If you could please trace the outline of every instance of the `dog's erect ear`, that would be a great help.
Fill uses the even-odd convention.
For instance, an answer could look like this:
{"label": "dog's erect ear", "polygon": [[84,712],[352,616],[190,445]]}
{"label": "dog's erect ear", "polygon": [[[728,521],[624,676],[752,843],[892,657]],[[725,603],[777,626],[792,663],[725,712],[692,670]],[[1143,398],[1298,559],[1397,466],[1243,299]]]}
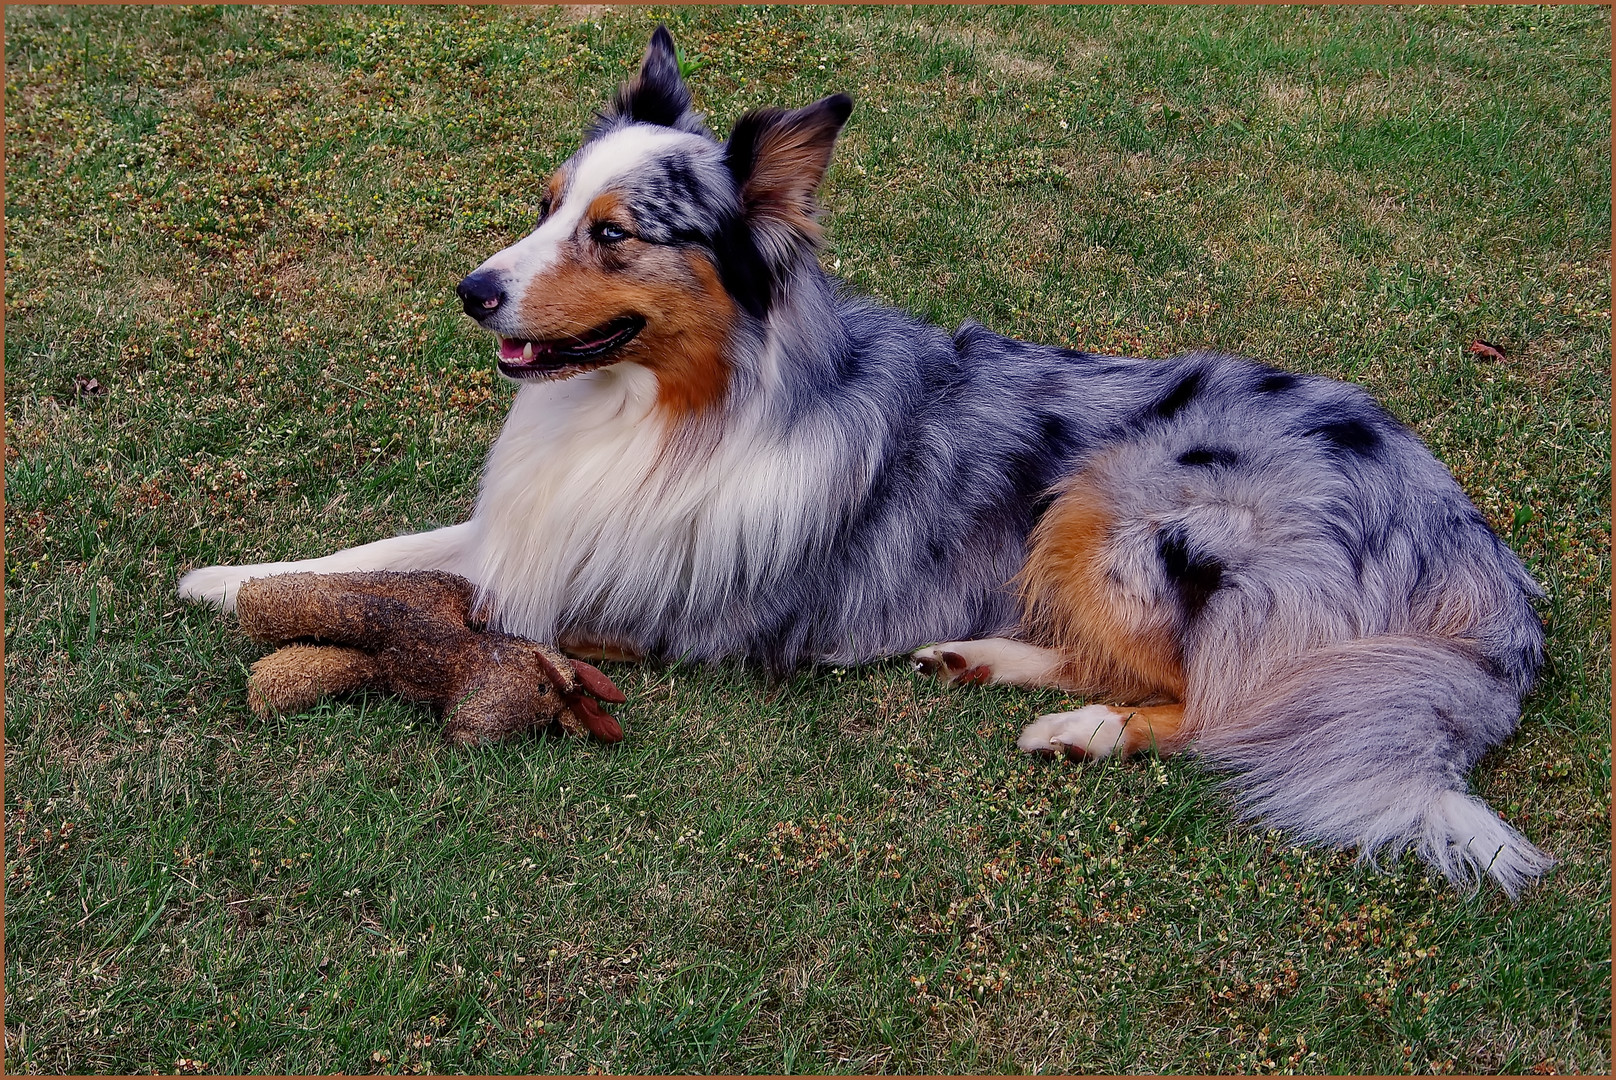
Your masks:
{"label": "dog's erect ear", "polygon": [[852,98],[838,93],[795,111],[766,108],[748,113],[737,122],[726,145],[726,161],[739,191],[744,213],[765,256],[780,264],[805,244],[816,242],[820,230],[815,220],[815,194],[827,170],[837,136],[852,110]]}
{"label": "dog's erect ear", "polygon": [[638,74],[619,88],[608,115],[640,122],[706,133],[700,117],[692,111],[690,94],[681,76],[674,41],[665,26],[659,26],[652,37]]}

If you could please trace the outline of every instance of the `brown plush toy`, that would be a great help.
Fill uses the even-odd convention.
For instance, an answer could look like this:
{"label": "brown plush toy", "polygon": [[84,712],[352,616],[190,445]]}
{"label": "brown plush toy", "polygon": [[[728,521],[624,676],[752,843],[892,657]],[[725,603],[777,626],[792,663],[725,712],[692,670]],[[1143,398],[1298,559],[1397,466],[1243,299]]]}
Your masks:
{"label": "brown plush toy", "polygon": [[554,721],[573,734],[588,732],[606,743],[623,739],[622,728],[595,700],[621,703],[627,699],[603,673],[586,663],[569,660],[556,650],[528,640],[469,626],[475,590],[468,580],[439,570],[403,573],[378,571],[336,574],[295,573],[251,580],[239,589],[236,611],[243,630],[253,639],[283,647],[253,665],[248,682],[248,702],[257,714],[301,712],[323,696],[367,687],[428,703],[449,718],[444,735],[458,745],[493,741]]}

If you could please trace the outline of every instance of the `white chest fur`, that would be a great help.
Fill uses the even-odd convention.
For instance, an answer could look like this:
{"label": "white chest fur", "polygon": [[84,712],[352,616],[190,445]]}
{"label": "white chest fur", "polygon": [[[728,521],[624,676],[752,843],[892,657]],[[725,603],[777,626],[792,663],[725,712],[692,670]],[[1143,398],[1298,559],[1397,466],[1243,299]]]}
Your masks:
{"label": "white chest fur", "polygon": [[625,363],[558,382],[523,386],[486,465],[476,513],[480,537],[476,576],[495,597],[498,624],[507,631],[550,641],[564,623],[606,629],[644,625],[646,620],[694,617],[749,598],[797,564],[830,530],[839,503],[863,493],[870,467],[864,453],[845,459],[832,434],[803,425],[786,434],[772,428],[757,415],[729,414],[723,427],[684,447],[670,446],[667,424],[656,406],[656,377],[638,364]]}

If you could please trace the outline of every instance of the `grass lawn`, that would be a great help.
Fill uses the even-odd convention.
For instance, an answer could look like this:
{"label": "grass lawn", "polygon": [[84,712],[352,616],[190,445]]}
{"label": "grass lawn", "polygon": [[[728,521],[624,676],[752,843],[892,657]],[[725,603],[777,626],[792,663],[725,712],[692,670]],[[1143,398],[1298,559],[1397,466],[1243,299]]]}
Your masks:
{"label": "grass lawn", "polygon": [[[663,9],[18,7],[5,7],[5,1046],[11,1072],[1013,1071],[1606,1072],[1610,1065],[1610,18],[1607,8]],[[1013,735],[1062,694],[941,689],[898,662],[769,682],[753,669],[607,666],[629,697],[620,747],[549,737],[467,753],[446,747],[425,710],[370,695],[263,724],[245,706],[245,668],[260,654],[226,617],[175,600],[176,574],[195,565],[300,557],[464,518],[511,389],[494,377],[491,341],[459,313],[453,283],[535,223],[543,179],[640,56],[658,19],[684,48],[698,104],[723,131],[747,108],[849,90],[858,102],[825,185],[826,265],[859,289],[951,326],[970,316],[1014,336],[1142,355],[1209,346],[1362,382],[1424,437],[1545,586],[1551,660],[1517,737],[1475,771],[1474,787],[1562,865],[1520,901],[1448,891],[1408,860],[1375,870],[1238,825],[1212,776],[1188,758],[1076,768],[1020,757]]]}

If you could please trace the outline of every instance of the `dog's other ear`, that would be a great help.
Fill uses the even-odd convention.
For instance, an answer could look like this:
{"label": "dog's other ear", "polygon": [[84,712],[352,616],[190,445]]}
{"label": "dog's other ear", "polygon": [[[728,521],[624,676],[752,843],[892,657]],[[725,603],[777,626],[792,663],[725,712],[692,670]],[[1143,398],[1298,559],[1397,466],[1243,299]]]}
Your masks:
{"label": "dog's other ear", "polygon": [[659,25],[651,39],[640,69],[634,79],[621,85],[607,114],[608,118],[620,118],[707,134],[705,126],[691,107],[691,96],[681,76],[675,43],[666,27]]}
{"label": "dog's other ear", "polygon": [[726,161],[737,186],[745,216],[764,255],[779,266],[806,245],[811,247],[819,237],[814,196],[827,171],[836,138],[851,112],[852,98],[838,93],[795,111],[766,108],[747,113],[737,122],[725,147]]}

